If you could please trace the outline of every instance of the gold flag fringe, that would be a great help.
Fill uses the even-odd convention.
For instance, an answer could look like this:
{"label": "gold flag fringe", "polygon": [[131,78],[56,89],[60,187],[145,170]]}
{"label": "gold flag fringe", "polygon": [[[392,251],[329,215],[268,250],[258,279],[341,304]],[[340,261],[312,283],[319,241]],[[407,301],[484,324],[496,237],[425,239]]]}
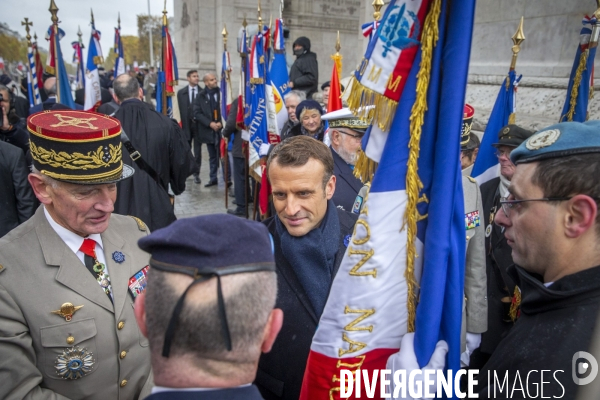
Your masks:
{"label": "gold flag fringe", "polygon": [[356,178],[360,179],[363,184],[366,184],[371,182],[378,165],[378,163],[368,158],[365,152],[361,150],[359,150],[358,160],[357,161],[354,168],[353,173]]}
{"label": "gold flag fringe", "polygon": [[508,120],[508,124],[515,124],[516,122],[516,115],[514,112],[510,114]]}
{"label": "gold flag fringe", "polygon": [[587,65],[586,67],[589,51],[590,50],[585,50],[581,55],[579,64],[577,69],[575,75],[570,97],[570,106],[569,110],[566,114],[562,116],[561,121],[565,121],[565,116],[567,121],[573,121],[573,117],[575,113],[575,108],[577,103],[577,99],[579,88],[581,81],[583,72],[587,69]]}
{"label": "gold flag fringe", "polygon": [[405,273],[408,291],[407,305],[408,317],[408,332],[415,332],[415,327],[417,296],[416,289],[418,285],[414,276],[415,260],[417,256],[416,248],[417,222],[425,217],[418,214],[417,206],[419,202],[424,200],[424,195],[421,199],[419,194],[423,186],[418,174],[418,160],[420,149],[420,142],[425,113],[427,109],[427,94],[430,80],[433,50],[437,43],[439,36],[438,22],[441,11],[441,0],[434,0],[425,20],[422,36],[422,57],[419,71],[417,75],[416,99],[411,111],[410,126],[409,156],[407,168],[406,189],[408,197],[407,206],[404,217],[404,224],[407,228],[407,267]]}
{"label": "gold flag fringe", "polygon": [[509,315],[512,321],[515,322],[518,317],[519,313],[519,310],[521,302],[521,293],[518,287],[516,285],[515,287],[513,297],[511,301],[511,305],[509,311]]}
{"label": "gold flag fringe", "polygon": [[353,74],[351,78],[351,90],[347,101],[348,107],[353,114],[370,124],[377,123],[378,127],[385,132],[389,131],[392,121],[396,111],[397,102],[388,98],[377,92],[362,85]]}

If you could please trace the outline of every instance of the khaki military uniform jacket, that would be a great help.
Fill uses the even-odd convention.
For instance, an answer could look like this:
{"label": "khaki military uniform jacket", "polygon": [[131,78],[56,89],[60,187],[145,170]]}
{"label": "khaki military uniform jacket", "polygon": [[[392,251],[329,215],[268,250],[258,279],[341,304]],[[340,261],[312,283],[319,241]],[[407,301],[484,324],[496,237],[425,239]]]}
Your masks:
{"label": "khaki military uniform jacket", "polygon": [[[121,400],[142,398],[149,393],[152,384],[148,343],[138,329],[133,312],[134,300],[128,290],[128,279],[149,263],[149,255],[138,248],[136,240],[149,233],[141,229],[133,218],[112,214],[108,229],[101,235],[113,292],[114,306],[94,277],[51,227],[41,205],[32,218],[12,231],[0,240],[0,398],[8,400],[17,399],[102,399]],[[83,349],[93,355],[91,371],[79,379],[62,379],[55,366],[57,359],[64,351],[71,348]],[[62,304],[67,302],[83,307],[74,313],[70,322],[51,311],[60,309]],[[115,262],[112,255],[116,250],[126,257],[122,263]]]}
{"label": "khaki military uniform jacket", "polygon": [[479,225],[470,229],[466,229],[466,236],[467,244],[466,249],[465,282],[464,286],[466,315],[463,315],[463,344],[465,331],[473,333],[484,333],[487,329],[487,286],[486,271],[485,248],[485,224],[480,189],[474,179],[463,176],[463,191],[464,197],[465,219],[467,219],[467,215],[477,211],[479,215]]}

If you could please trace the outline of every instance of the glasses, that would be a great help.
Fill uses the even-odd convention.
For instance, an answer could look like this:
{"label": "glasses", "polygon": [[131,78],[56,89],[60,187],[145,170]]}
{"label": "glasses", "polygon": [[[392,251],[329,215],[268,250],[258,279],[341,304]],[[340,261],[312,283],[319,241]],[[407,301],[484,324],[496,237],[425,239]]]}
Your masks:
{"label": "glasses", "polygon": [[349,136],[357,140],[362,140],[363,135],[361,134],[356,135],[354,134],[348,133],[344,131],[336,130],[338,132]]}
{"label": "glasses", "polygon": [[530,199],[512,200],[508,200],[508,197],[501,197],[500,202],[503,211],[506,217],[509,218],[512,209],[514,208],[515,204],[524,203],[522,202],[541,201],[553,202],[556,201],[568,201],[573,197],[552,197],[542,198]]}
{"label": "glasses", "polygon": [[503,156],[509,157],[511,153],[512,150],[496,150],[495,155],[496,156],[499,158]]}

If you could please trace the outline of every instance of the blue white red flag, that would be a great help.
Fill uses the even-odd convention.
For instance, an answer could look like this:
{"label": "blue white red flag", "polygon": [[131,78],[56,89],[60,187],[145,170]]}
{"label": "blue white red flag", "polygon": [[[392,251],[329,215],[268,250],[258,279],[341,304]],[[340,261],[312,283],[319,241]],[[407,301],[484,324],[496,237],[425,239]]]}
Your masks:
{"label": "blue white red flag", "polygon": [[101,105],[101,90],[98,66],[104,62],[100,45],[101,33],[95,29],[95,25],[92,18],[90,42],[89,42],[85,76],[85,93],[84,110],[89,111],[94,111]]}
{"label": "blue white red flag", "polygon": [[55,28],[53,24],[49,28],[46,36],[50,43],[49,48],[49,54],[47,60],[46,71],[57,77],[57,102],[61,103],[75,110],[75,105],[72,94],[68,74],[65,67],[60,44],[60,39],[64,36],[64,32],[58,27],[58,34],[55,36]]}
{"label": "blue white red flag", "polygon": [[273,45],[274,57],[269,71],[270,85],[270,89],[272,93],[277,126],[275,133],[279,135],[282,128],[288,119],[287,110],[285,106],[284,97],[290,90],[288,86],[289,78],[286,60],[285,49],[283,34],[283,19],[275,19],[274,40],[274,47]]}
{"label": "blue white red flag", "polygon": [[269,143],[268,121],[267,110],[267,99],[265,86],[266,64],[263,40],[262,35],[255,35],[253,38],[249,60],[248,73],[248,78],[249,90],[247,90],[246,107],[245,122],[249,135],[250,148],[249,149],[249,164],[251,173],[257,178],[262,177],[262,169],[260,163],[259,149],[261,145]]}
{"label": "blue white red flag", "polygon": [[113,50],[116,54],[116,57],[114,67],[114,78],[125,73],[125,66],[123,46],[121,37],[120,32],[120,24],[119,27],[115,28],[115,34]]}
{"label": "blue white red flag", "polygon": [[28,90],[28,96],[30,107],[41,103],[41,100],[39,92],[37,76],[37,67],[36,65],[32,47],[28,47],[28,59],[29,67],[27,76]]}
{"label": "blue white red flag", "polygon": [[594,68],[594,62],[600,31],[596,26],[598,22],[595,16],[589,17],[587,15],[582,19],[583,27],[580,32],[580,40],[575,57],[571,73],[565,102],[559,122],[569,121],[584,122],[588,119],[588,103],[591,96],[590,88],[593,88]]}
{"label": "blue white red flag", "polygon": [[83,55],[82,51],[83,47],[82,43],[78,42],[72,42],[72,46],[74,50],[73,59],[73,63],[75,63],[77,67],[77,71],[76,80],[77,89],[84,88],[85,84],[85,63],[83,59]]}
{"label": "blue white red flag", "polygon": [[[332,285],[327,303],[314,336],[303,383],[301,399],[340,399],[340,370],[360,371],[371,379],[375,370],[385,369],[388,358],[399,350],[402,336],[415,329],[415,354],[421,368],[427,364],[439,339],[448,342],[449,350],[445,367],[454,371],[459,370],[461,316],[463,297],[465,236],[459,137],[461,129],[473,24],[475,0],[434,0],[427,16],[434,22],[424,26],[413,64],[405,77],[405,86],[383,147],[379,165],[352,237],[348,238],[346,253]],[[435,28],[439,28],[439,39],[434,41]],[[379,388],[378,378],[371,380]],[[364,379],[361,385],[363,395],[365,391]],[[378,389],[373,398],[380,398]]]}
{"label": "blue white red flag", "polygon": [[167,97],[173,96],[178,82],[178,73],[177,60],[174,47],[169,32],[168,27],[165,22],[163,22],[167,19],[163,20],[162,35],[162,46],[163,51],[162,56],[162,70],[165,75],[165,89]]}
{"label": "blue white red flag", "polygon": [[374,120],[383,131],[388,131],[404,87],[418,49],[420,32],[430,0],[392,0],[388,6],[380,25],[374,37],[370,41],[364,58],[357,68],[352,78],[352,87],[348,101],[349,107],[353,112],[370,121]]}
{"label": "blue white red flag", "polygon": [[480,147],[471,175],[476,179],[478,184],[481,185],[486,182],[499,176],[499,161],[495,154],[496,150],[492,144],[497,142],[499,133],[502,128],[510,123],[511,115],[515,115],[516,105],[516,89],[523,75],[517,76],[515,70],[510,70],[507,76],[500,87],[498,95],[483,135]]}

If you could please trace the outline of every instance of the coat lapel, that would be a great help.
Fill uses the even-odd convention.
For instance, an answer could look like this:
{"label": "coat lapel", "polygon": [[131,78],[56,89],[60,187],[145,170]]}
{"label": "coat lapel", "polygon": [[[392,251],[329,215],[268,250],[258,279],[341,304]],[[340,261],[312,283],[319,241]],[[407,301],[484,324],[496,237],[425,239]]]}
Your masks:
{"label": "coat lapel", "polygon": [[357,192],[361,189],[363,185],[359,180],[354,177],[353,172],[345,161],[338,155],[336,151],[331,148],[332,156],[333,154],[334,161],[337,167],[340,172],[339,178],[344,179],[348,184],[351,187]]}
{"label": "coat lapel", "polygon": [[58,266],[59,268],[55,279],[62,284],[92,302],[106,309],[111,312],[114,312],[113,306],[107,296],[101,288],[96,280],[77,256],[69,248],[52,228],[45,217],[43,207],[39,207],[33,218],[37,218],[36,225],[36,231],[38,238],[46,263],[52,266]]}
{"label": "coat lapel", "polygon": [[[101,235],[104,247],[104,253],[107,266],[111,280],[115,315],[121,315],[128,292],[128,285],[129,279],[132,275],[130,265],[132,257],[123,251],[125,240],[113,229],[110,227]],[[123,253],[125,260],[121,263],[114,262],[112,254],[117,251]]]}

